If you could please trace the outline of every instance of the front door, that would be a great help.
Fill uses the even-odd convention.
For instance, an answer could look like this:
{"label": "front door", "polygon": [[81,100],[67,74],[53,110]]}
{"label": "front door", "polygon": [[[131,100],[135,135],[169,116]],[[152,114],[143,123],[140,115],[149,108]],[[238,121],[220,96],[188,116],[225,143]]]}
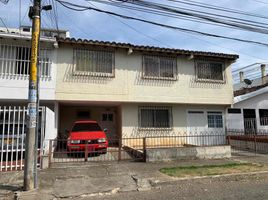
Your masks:
{"label": "front door", "polygon": [[106,135],[108,139],[109,143],[109,144],[113,144],[117,143],[118,138],[116,130],[116,122],[115,113],[113,112],[103,112],[101,115],[101,122],[100,124],[103,129],[106,130]]}
{"label": "front door", "polygon": [[192,145],[200,145],[200,137],[197,137],[200,135],[204,133],[206,126],[206,117],[204,111],[188,111],[187,118],[187,136],[188,134],[187,140],[187,144]]}
{"label": "front door", "polygon": [[255,109],[243,109],[244,122],[244,126],[245,134],[256,134],[256,116]]}

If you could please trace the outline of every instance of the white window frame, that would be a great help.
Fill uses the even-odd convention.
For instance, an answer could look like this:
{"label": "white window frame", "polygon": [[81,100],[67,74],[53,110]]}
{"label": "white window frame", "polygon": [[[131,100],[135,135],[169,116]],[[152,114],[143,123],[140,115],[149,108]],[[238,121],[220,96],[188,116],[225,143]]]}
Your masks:
{"label": "white window frame", "polygon": [[[139,130],[172,130],[173,128],[173,119],[172,106],[139,106],[138,111],[138,124]],[[148,110],[168,110],[168,117],[169,127],[143,127],[142,124],[142,115],[141,113],[143,109]]]}
{"label": "white window frame", "polygon": [[[81,49],[77,48],[73,50],[73,64],[74,66],[73,71],[73,75],[81,76],[85,76],[102,77],[107,77],[114,78],[115,76],[115,52],[113,51],[103,50]],[[106,72],[90,71],[90,69],[88,70],[78,70],[77,67],[77,53],[82,53],[89,58],[91,56],[95,57],[99,54],[101,54],[105,55],[105,53],[107,53],[111,54],[111,72]],[[87,64],[85,60],[85,65],[89,64],[88,63]],[[92,54],[94,55],[91,55]],[[96,64],[95,65],[96,67]]]}
{"label": "white window frame", "polygon": [[[146,79],[150,79],[167,80],[177,80],[178,72],[177,62],[177,58],[175,57],[167,56],[149,55],[142,55],[142,77]],[[171,77],[161,76],[161,70],[160,60],[162,59],[171,59],[173,62],[172,71],[173,69],[173,76]],[[157,76],[151,75],[146,74],[146,71],[145,60],[147,58],[157,59],[157,65],[159,66],[154,66],[158,68],[158,74]]]}
{"label": "white window frame", "polygon": [[[221,113],[222,117],[223,127],[222,127],[218,129],[223,129],[225,126],[225,114],[223,110],[206,109],[200,109],[196,108],[198,109],[186,109],[187,123],[188,125],[189,115],[192,112],[197,112],[205,118],[206,122],[206,126],[204,128],[208,129],[206,130],[213,129],[212,127],[208,127],[208,114],[211,113],[219,113],[219,116]],[[213,128],[216,129],[218,128]],[[188,129],[188,126],[187,127]]]}
{"label": "white window frame", "polygon": [[[207,127],[210,129],[220,129],[224,128],[225,124],[224,126],[224,113],[221,111],[208,110],[206,111],[207,123]],[[222,126],[220,127],[215,126],[217,123],[217,121],[216,123],[214,118],[214,126],[215,127],[209,127],[209,123],[208,116],[210,115],[214,115],[214,116],[218,115],[216,116],[221,116],[222,124]]]}
{"label": "white window frame", "polygon": [[[196,81],[201,82],[205,82],[220,83],[224,83],[226,82],[225,77],[225,63],[220,61],[208,60],[195,60],[195,75]],[[212,63],[217,64],[221,64],[222,71],[221,69],[222,75],[222,81],[221,79],[217,79],[203,78],[198,77],[198,73],[199,69],[198,71],[199,65],[200,63],[204,64],[208,64]]]}

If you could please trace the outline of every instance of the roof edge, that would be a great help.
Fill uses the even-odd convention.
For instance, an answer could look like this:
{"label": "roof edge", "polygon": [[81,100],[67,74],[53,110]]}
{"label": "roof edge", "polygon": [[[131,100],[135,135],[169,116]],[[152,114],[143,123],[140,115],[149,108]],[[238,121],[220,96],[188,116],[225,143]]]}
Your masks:
{"label": "roof edge", "polygon": [[58,36],[57,41],[60,43],[78,44],[91,45],[95,45],[112,47],[123,48],[131,48],[134,50],[151,51],[176,54],[189,55],[201,56],[214,57],[226,59],[231,60],[235,60],[239,58],[239,55],[233,54],[229,54],[212,52],[200,51],[186,50],[182,49],[168,48],[152,46],[136,45],[129,43],[112,42],[108,41],[90,40],[85,39],[67,38],[59,38]]}

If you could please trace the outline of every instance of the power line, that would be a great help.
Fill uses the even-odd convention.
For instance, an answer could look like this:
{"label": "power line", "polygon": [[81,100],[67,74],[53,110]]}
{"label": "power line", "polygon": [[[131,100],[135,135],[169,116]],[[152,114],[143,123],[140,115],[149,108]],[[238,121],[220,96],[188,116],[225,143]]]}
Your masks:
{"label": "power line", "polygon": [[[115,2],[110,0],[109,2],[101,0],[89,0],[94,1],[100,3],[109,5],[138,11],[148,13],[169,17],[181,19],[185,20],[194,21],[206,24],[221,26],[227,28],[233,28],[248,31],[259,33],[266,34],[268,33],[268,27],[262,25],[268,25],[267,23],[258,22],[250,20],[248,20],[221,15],[218,15],[214,13],[203,12],[199,10],[194,10],[190,9],[171,6],[167,5],[148,2],[144,1],[132,2],[126,2],[131,5],[126,5],[118,2],[122,2],[118,0],[119,1]],[[218,16],[217,18],[213,16]]]}
{"label": "power line", "polygon": [[172,13],[179,14],[187,16],[195,17],[203,20],[221,24],[225,24],[225,25],[233,27],[237,27],[245,30],[250,31],[266,34],[268,33],[268,31],[267,26],[262,26],[268,24],[264,23],[263,23],[250,20],[247,20],[239,18],[221,15],[213,13],[203,12],[203,11],[184,8],[166,5],[163,4],[144,1],[135,1],[129,3],[132,4],[145,7]]}
{"label": "power line", "polygon": [[259,18],[268,19],[268,16],[261,15],[253,13],[247,12],[240,10],[228,8],[220,6],[217,6],[201,2],[190,0],[166,0],[168,1],[183,4],[190,5],[192,6],[205,8],[207,9],[220,11],[234,14],[238,14],[246,16],[254,17]]}
{"label": "power line", "polygon": [[[155,38],[143,33],[143,32],[140,31],[128,24],[124,22],[116,17],[112,15],[111,15],[107,14],[112,17],[116,20],[120,22],[120,23],[124,25],[143,36],[148,38],[161,44],[166,46],[173,47],[167,44],[165,44],[159,40]],[[99,8],[90,2],[88,2],[88,3],[96,8]]]}
{"label": "power line", "polygon": [[0,16],[0,20],[5,27],[8,33],[10,32],[7,26],[2,18]]}
{"label": "power line", "polygon": [[7,4],[9,1],[10,0],[0,0],[2,3]]}
{"label": "power line", "polygon": [[249,40],[238,38],[231,37],[220,35],[213,34],[205,32],[198,31],[190,29],[182,28],[165,24],[160,23],[147,20],[133,17],[128,16],[112,12],[99,9],[88,6],[84,6],[64,1],[59,0],[55,0],[58,2],[63,6],[69,9],[77,11],[93,10],[102,13],[107,13],[111,15],[117,16],[125,19],[138,21],[153,25],[167,28],[171,29],[185,32],[189,33],[193,33],[199,35],[225,39],[242,42],[246,43],[250,43],[264,46],[268,47],[268,43],[265,43],[257,41]]}
{"label": "power line", "polygon": [[[229,26],[221,24],[217,24],[212,22],[210,22],[195,18],[195,17],[179,15],[178,14],[163,12],[164,11],[159,11],[151,9],[144,8],[131,6],[127,5],[120,4],[116,4],[104,1],[96,0],[89,0],[91,1],[117,7],[125,9],[128,9],[129,11],[133,11],[133,10],[141,12],[148,14],[153,14],[166,17],[170,17],[171,18],[184,20],[201,23],[210,25],[214,25],[227,28],[231,28]],[[241,28],[236,27],[233,27],[233,29],[239,29]]]}

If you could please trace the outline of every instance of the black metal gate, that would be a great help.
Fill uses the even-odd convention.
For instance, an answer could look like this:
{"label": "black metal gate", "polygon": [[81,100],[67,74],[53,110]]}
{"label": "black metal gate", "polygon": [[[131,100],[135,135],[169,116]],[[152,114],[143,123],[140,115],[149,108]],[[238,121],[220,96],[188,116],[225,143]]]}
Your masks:
{"label": "black metal gate", "polygon": [[113,141],[109,141],[108,147],[102,147],[102,142],[97,140],[81,140],[77,141],[77,144],[70,146],[70,140],[62,140],[58,139],[49,141],[49,164],[57,163],[72,162],[101,162],[121,161],[125,160],[132,161],[141,161],[139,162],[145,161],[145,139],[141,138],[126,138],[122,139],[118,139]]}

